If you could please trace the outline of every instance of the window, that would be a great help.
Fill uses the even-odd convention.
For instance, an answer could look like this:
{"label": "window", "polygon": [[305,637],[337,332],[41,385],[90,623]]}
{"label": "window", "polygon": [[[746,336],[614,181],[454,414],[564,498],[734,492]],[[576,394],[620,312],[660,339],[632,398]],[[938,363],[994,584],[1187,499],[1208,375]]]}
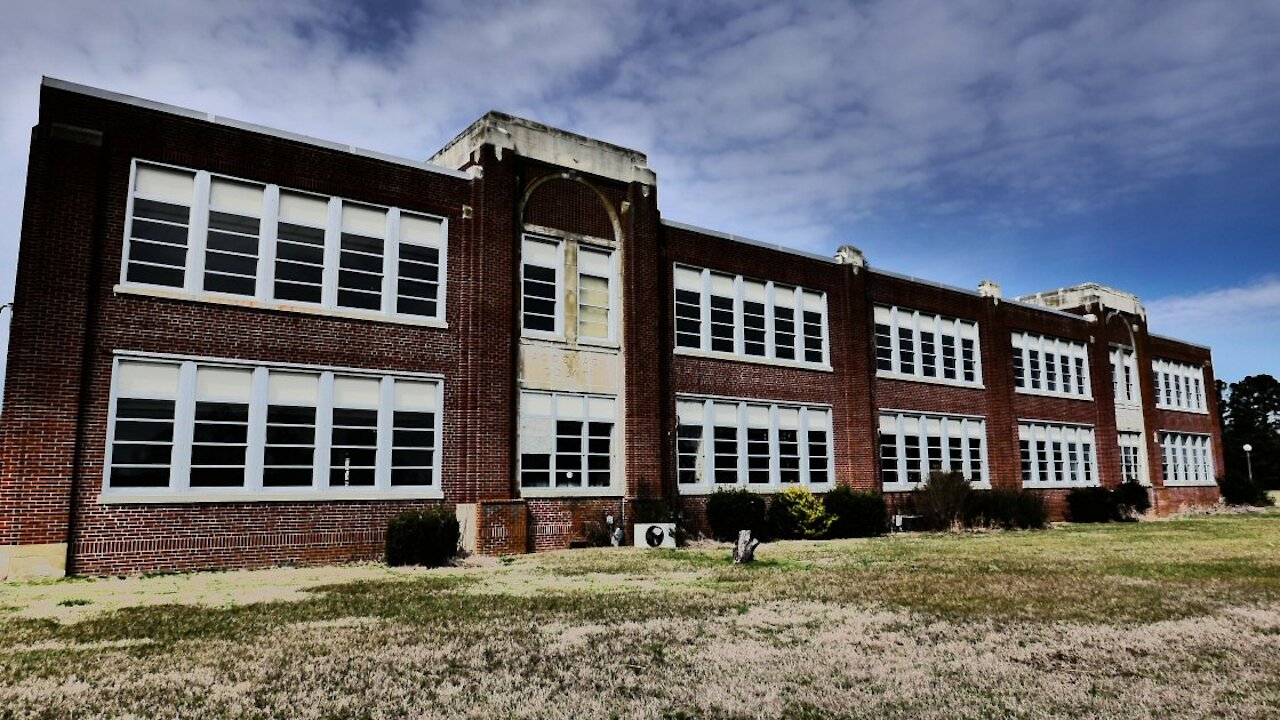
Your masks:
{"label": "window", "polygon": [[735,353],[735,313],[734,308],[736,291],[733,277],[712,273],[711,278],[710,311],[710,325],[711,351],[726,353]]}
{"label": "window", "polygon": [[103,491],[126,499],[133,493],[164,491],[176,500],[252,500],[266,492],[273,497],[349,497],[353,489],[378,496],[409,492],[415,497],[439,495],[440,380],[288,367],[263,367],[234,362],[124,357],[116,361],[111,417],[112,437]]}
{"label": "window", "polygon": [[205,291],[250,296],[256,295],[256,279],[258,275],[259,243],[264,195],[264,186],[213,177],[211,181],[203,287]]}
{"label": "window", "polygon": [[796,484],[824,486],[831,481],[831,420],[828,408],[774,403],[763,401],[710,399],[682,397],[677,400],[677,474],[682,492],[706,492],[718,486],[738,485],[764,489]]}
{"label": "window", "polygon": [[1096,463],[1093,447],[1093,427],[1021,422],[1019,428],[1023,483],[1029,487],[1060,486],[1097,485],[1093,468]]}
{"label": "window", "polygon": [[131,199],[132,212],[128,240],[128,259],[126,263],[125,282],[183,288],[188,255],[188,240],[195,186],[195,172],[151,165],[137,165]]}
{"label": "window", "polygon": [[827,362],[826,294],[801,288],[714,272],[705,269],[676,265],[674,269],[676,347],[752,360],[770,360],[826,366]]}
{"label": "window", "polygon": [[578,261],[578,336],[603,340],[612,339],[611,322],[611,296],[610,279],[613,274],[611,267],[611,253],[580,246]]}
{"label": "window", "polygon": [[1208,435],[1162,431],[1159,434],[1162,451],[1162,466],[1165,486],[1213,486],[1216,482],[1211,439]]}
{"label": "window", "polygon": [[985,446],[985,419],[890,411],[882,411],[880,423],[881,471],[884,490],[911,490],[927,480],[929,473],[936,471],[957,472],[976,484],[984,485],[989,482]]}
{"label": "window", "polygon": [[265,447],[264,452],[263,487],[302,487],[312,485],[314,475],[319,376],[311,373],[284,372],[271,370],[268,379]]}
{"label": "window", "polygon": [[519,439],[521,488],[597,492],[613,488],[613,437],[616,418],[615,399],[609,396],[530,391],[524,391],[520,397],[520,435]]}
{"label": "window", "polygon": [[766,307],[765,303],[766,287],[762,282],[743,280],[743,350],[746,355],[761,357],[766,356]]}
{"label": "window", "polygon": [[1205,401],[1203,372],[1202,368],[1194,365],[1159,359],[1154,359],[1153,364],[1153,375],[1156,381],[1156,406],[1161,409],[1200,413],[1207,413],[1208,409]]}
{"label": "window", "polygon": [[1116,402],[1124,404],[1134,404],[1139,402],[1138,390],[1134,382],[1137,375],[1136,356],[1132,349],[1124,347],[1114,347],[1111,351],[1111,357],[1113,388]]}
{"label": "window", "polygon": [[523,279],[522,326],[526,332],[557,334],[561,325],[562,307],[560,300],[560,269],[562,265],[559,242],[525,236],[523,243]]}
{"label": "window", "polygon": [[977,323],[899,307],[880,305],[874,308],[877,376],[901,379],[921,379],[977,387],[981,387],[977,353]]}
{"label": "window", "polygon": [[191,487],[244,487],[246,483],[246,464],[249,435],[249,409],[252,391],[252,370],[243,368],[226,368],[214,366],[204,366],[196,368],[195,406],[189,483]]}
{"label": "window", "polygon": [[1117,437],[1121,456],[1122,474],[1123,481],[1148,484],[1148,478],[1145,469],[1143,441],[1143,436],[1139,433],[1120,432]]}
{"label": "window", "polygon": [[[525,235],[522,246],[522,327],[526,335],[550,337],[560,340],[608,343],[615,340],[617,293],[615,285],[617,273],[614,250],[592,246],[581,240]],[[566,302],[566,278],[571,289],[567,297],[577,302]]]}
{"label": "window", "polygon": [[385,317],[403,321],[443,319],[446,226],[443,218],[316,195],[220,175],[135,161],[121,283],[127,287],[168,287],[210,301],[229,296],[251,298],[268,307]]}
{"label": "window", "polygon": [[401,212],[399,221],[398,265],[396,299],[396,312],[405,315],[436,317],[440,315],[439,303],[441,276],[441,264],[440,249],[443,245],[442,224],[433,219]]}
{"label": "window", "polygon": [[378,408],[381,402],[379,381],[375,378],[339,376],[333,382],[332,439],[330,451],[330,472],[329,485],[334,486],[373,486],[377,465],[378,427]]}
{"label": "window", "polygon": [[323,297],[325,254],[325,235],[328,222],[328,201],[318,197],[282,191],[280,195],[276,234],[276,259],[273,297],[277,300],[321,304]]}
{"label": "window", "polygon": [[1087,347],[1080,342],[1015,331],[1012,336],[1012,350],[1016,386],[1019,392],[1060,397],[1091,399],[1091,394],[1087,366]]}
{"label": "window", "polygon": [[116,370],[116,394],[109,472],[112,488],[165,488],[170,485],[175,439],[175,412],[179,386],[179,370],[177,365],[121,361]]}

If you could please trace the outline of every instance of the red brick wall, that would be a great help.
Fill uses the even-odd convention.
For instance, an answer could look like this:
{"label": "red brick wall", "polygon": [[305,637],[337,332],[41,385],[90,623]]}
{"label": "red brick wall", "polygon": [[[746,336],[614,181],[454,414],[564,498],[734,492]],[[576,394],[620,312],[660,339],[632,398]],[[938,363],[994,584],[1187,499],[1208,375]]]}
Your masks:
{"label": "red brick wall", "polygon": [[520,554],[528,552],[528,510],[522,499],[481,501],[477,507],[477,526],[476,553],[483,555],[499,555]]}
{"label": "red brick wall", "polygon": [[[877,434],[881,407],[985,416],[994,486],[1019,486],[1018,419],[1094,425],[1102,483],[1119,483],[1108,341],[1128,342],[1120,324],[1088,322],[1003,301],[661,224],[655,187],[585,176],[561,177],[565,171],[485,147],[475,159],[471,180],[47,87],[42,90],[41,118],[33,136],[0,440],[0,544],[71,542],[72,572],[111,573],[166,568],[241,567],[378,557],[387,517],[417,503],[396,501],[99,505],[112,357],[121,350],[444,374],[442,480],[446,504],[479,502],[484,527],[508,529],[480,542],[486,552],[566,547],[609,512],[621,520],[623,498],[515,500],[519,239],[524,221],[576,233],[614,237],[605,202],[616,211],[622,235],[626,416],[625,461],[628,501],[679,497],[674,483],[674,397],[681,392],[832,405],[836,482],[866,489],[879,489]],[[117,294],[131,159],[142,158],[443,216],[449,219],[447,330]],[[831,371],[674,355],[672,265],[677,262],[826,292]],[[984,390],[875,379],[871,311],[874,303],[894,304],[979,322]],[[1028,396],[1014,392],[1009,333],[1018,330],[1074,339],[1090,346],[1093,401]],[[1134,318],[1147,428],[1212,433],[1219,472],[1223,464],[1215,394],[1207,416],[1155,410],[1150,365],[1152,356],[1206,365],[1208,350],[1147,335],[1144,321]],[[1216,499],[1216,488],[1157,491],[1159,508]],[[54,123],[100,130],[100,145],[51,138]],[[695,526],[705,523],[704,497],[675,501]],[[1149,431],[1149,454],[1159,487],[1159,448]],[[1065,492],[1045,492],[1057,517]],[[1213,383],[1212,366],[1205,368],[1206,391]]]}

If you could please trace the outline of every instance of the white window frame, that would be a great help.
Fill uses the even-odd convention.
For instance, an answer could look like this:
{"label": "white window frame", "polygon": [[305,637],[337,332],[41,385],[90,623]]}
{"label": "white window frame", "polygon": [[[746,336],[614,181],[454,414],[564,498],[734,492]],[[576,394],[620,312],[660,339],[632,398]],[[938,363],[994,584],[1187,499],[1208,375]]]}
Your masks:
{"label": "white window frame", "polygon": [[[893,379],[979,389],[984,389],[980,328],[976,321],[925,312],[895,305],[877,304],[873,309],[872,335],[873,351],[878,351],[875,328],[879,324],[888,325],[892,368],[888,370],[880,369],[878,352],[872,355],[877,378]],[[922,326],[932,322],[934,338],[934,358],[935,376],[931,377],[924,374]],[[912,337],[913,372],[904,372],[902,366],[900,330],[907,329]],[[943,346],[944,334],[954,340],[956,379],[946,379]],[[974,344],[974,381],[964,381],[964,358],[963,343],[964,339],[972,339]]]}
{"label": "white window frame", "polygon": [[[423,373],[392,373],[355,368],[247,361],[232,359],[118,351],[113,359],[100,504],[363,500],[396,499],[443,499],[441,471],[444,451],[443,420],[445,402],[443,375]],[[150,362],[178,367],[179,375],[169,487],[127,488],[111,486],[112,448],[114,437],[121,361]],[[237,488],[189,488],[191,435],[194,421],[196,367],[222,367],[253,370],[245,486]],[[262,488],[263,450],[266,444],[267,378],[270,370],[315,374],[319,379],[315,429],[315,460],[311,486]],[[379,408],[378,465],[373,486],[343,488],[329,485],[329,454],[333,380],[335,375],[369,377],[382,383]],[[436,397],[432,478],[430,486],[392,486],[390,482],[392,437],[388,430],[395,407],[391,389],[397,380],[434,384]]]}
{"label": "white window frame", "polygon": [[[1031,479],[1022,483],[1024,488],[1047,489],[1101,486],[1097,456],[1098,449],[1093,426],[1031,419],[1019,419],[1019,454],[1021,442],[1025,440],[1030,442]],[[1040,448],[1049,446],[1053,443],[1061,443],[1063,466],[1062,478],[1053,477],[1042,479],[1039,472]],[[1083,465],[1076,471],[1067,465],[1072,448],[1080,460],[1089,462],[1089,481],[1084,480]],[[1051,454],[1047,459],[1050,475],[1056,475],[1054,460]],[[1088,454],[1083,453],[1081,446],[1086,443],[1090,446]],[[1019,455],[1019,477],[1021,477],[1021,456]],[[1073,474],[1079,478],[1072,481]]]}
{"label": "white window frame", "polygon": [[[677,402],[702,404],[701,464],[696,467],[702,473],[695,483],[678,483],[679,458],[676,456],[677,490],[680,495],[706,495],[721,489],[743,489],[764,494],[772,493],[798,486],[825,493],[836,486],[835,445],[835,412],[829,404],[797,403],[764,399],[691,394],[677,394]],[[714,410],[716,405],[736,406],[737,450],[737,481],[733,483],[716,483],[715,477],[714,430]],[[758,427],[748,422],[749,406],[768,409],[770,470],[768,483],[750,483],[748,473],[747,432],[750,427]],[[784,484],[781,480],[780,428],[779,409],[796,409],[799,414],[797,437],[800,468],[798,482]],[[812,482],[809,431],[822,429],[814,413],[826,414],[826,443],[827,481]]]}
{"label": "white window frame", "polygon": [[[1011,334],[1011,352],[1021,357],[1024,371],[1021,381],[1015,376],[1015,392],[1025,394],[1080,400],[1093,400],[1091,370],[1087,345],[1078,341],[1027,332],[1016,331]],[[1030,353],[1037,352],[1040,366],[1039,387],[1032,387]],[[1058,389],[1047,390],[1048,363],[1053,363],[1055,380]],[[1064,355],[1068,358],[1069,379],[1061,377],[1062,359]],[[1083,370],[1083,382],[1079,382],[1080,370]],[[1083,394],[1077,390],[1083,386]],[[1064,385],[1070,389],[1064,391]]]}
{"label": "white window frame", "polygon": [[1166,430],[1159,430],[1159,436],[1165,487],[1216,487],[1216,464],[1214,459],[1212,436],[1208,434]]}
{"label": "white window frame", "polygon": [[[811,288],[734,274],[676,262],[673,270],[691,271],[700,275],[700,343],[698,348],[675,345],[675,294],[678,289],[673,281],[671,298],[673,343],[675,355],[728,359],[744,362],[831,371],[830,323],[827,293]],[[732,279],[734,287],[733,302],[733,352],[712,350],[710,310],[711,287],[713,274]],[[744,349],[745,329],[743,315],[745,296],[744,286],[747,282],[764,284],[765,288],[765,355],[747,355]],[[791,293],[793,297],[795,345],[795,359],[777,358],[775,310],[779,293]],[[806,311],[820,313],[821,320],[822,357],[820,361],[805,361],[804,315]]]}
{"label": "white window frame", "polygon": [[[1152,370],[1156,385],[1156,406],[1158,409],[1208,415],[1208,400],[1203,368],[1186,363],[1156,358],[1152,362]],[[1164,392],[1171,388],[1177,391],[1169,391],[1170,400],[1166,401]]]}
{"label": "white window frame", "polygon": [[[549,396],[551,405],[550,423],[552,444],[549,469],[550,485],[546,487],[523,487],[523,462],[524,438],[521,433],[517,433],[515,453],[517,461],[516,476],[519,495],[526,498],[553,497],[611,497],[623,494],[626,485],[622,470],[622,456],[624,452],[625,439],[621,418],[622,404],[616,395],[593,393],[582,393],[532,389],[522,389],[517,400],[518,427],[523,426],[523,410],[525,397],[531,395]],[[560,406],[562,402],[583,403],[583,413],[576,418],[583,422],[583,456],[585,461],[588,453],[589,423],[593,420],[608,420],[613,424],[610,442],[610,485],[591,487],[585,474],[588,469],[585,463],[582,469],[584,476],[582,486],[556,487],[556,425],[560,417]],[[591,399],[603,399],[613,403],[614,413],[613,417],[591,416],[589,408]]]}
{"label": "white window frame", "polygon": [[1128,458],[1132,456],[1137,482],[1148,487],[1151,483],[1148,467],[1146,446],[1144,433],[1138,432],[1121,431],[1117,433],[1121,460],[1122,480],[1127,480],[1126,474],[1130,463]]}
{"label": "white window frame", "polygon": [[[520,322],[520,330],[522,337],[539,338],[560,341],[565,340],[565,260],[566,244],[565,239],[527,232],[522,235],[520,265],[520,286],[519,290],[520,302],[519,312]],[[549,244],[556,246],[556,256],[554,289],[555,295],[554,328],[551,332],[524,328],[524,294],[526,245],[531,242]]]}
{"label": "white window frame", "polygon": [[[962,448],[963,464],[969,464],[969,439],[980,439],[978,478],[971,481],[971,486],[977,489],[989,489],[991,485],[988,441],[985,416],[927,413],[905,410],[881,409],[877,429],[877,452],[882,444],[880,438],[885,434],[893,434],[896,438],[897,482],[884,482],[882,464],[877,466],[875,470],[885,492],[900,492],[916,490],[928,480],[931,471],[928,465],[929,422],[939,422],[940,430],[938,437],[941,444],[943,471],[957,471],[963,474],[964,468],[955,469],[950,466],[949,440],[954,436],[965,440]],[[905,449],[906,425],[912,420],[916,426],[915,436],[919,438],[921,482],[911,482],[907,480],[907,463]],[[959,431],[957,435],[952,434],[958,423]]]}
{"label": "white window frame", "polygon": [[[576,339],[579,344],[615,347],[619,344],[619,325],[621,313],[620,268],[620,253],[617,248],[583,241],[578,241],[577,246],[578,260],[576,264],[577,272],[576,280],[578,287],[578,304],[575,321],[578,328]],[[582,272],[581,254],[584,252],[604,254],[608,256],[609,270],[608,282],[609,286],[608,331],[608,338],[601,338],[582,336],[580,332],[581,324],[581,305],[580,293]]]}
{"label": "white window frame", "polygon": [[1136,353],[1134,349],[1126,346],[1112,346],[1110,355],[1115,403],[1119,405],[1134,407],[1141,405],[1141,394]]}
{"label": "white window frame", "polygon": [[[120,293],[196,300],[201,302],[361,319],[446,329],[449,228],[448,218],[431,213],[405,210],[337,196],[328,196],[223,174],[135,158],[131,163],[126,209],[121,265],[115,292]],[[194,194],[189,205],[188,246],[184,271],[184,286],[180,288],[129,281],[127,275],[130,254],[135,190],[139,165],[195,173]],[[210,198],[211,178],[264,187],[264,194],[259,233],[259,250],[255,292],[252,296],[203,290]],[[279,218],[279,196],[281,191],[326,199],[329,209],[325,230],[325,249],[321,303],[275,299],[274,293],[277,229]],[[345,307],[337,304],[338,248],[342,231],[341,210],[344,203],[374,208],[387,212],[388,220],[384,247],[381,310],[374,310]],[[409,214],[440,223],[438,295],[435,316],[402,314],[395,311],[398,288],[398,219],[403,214]]]}

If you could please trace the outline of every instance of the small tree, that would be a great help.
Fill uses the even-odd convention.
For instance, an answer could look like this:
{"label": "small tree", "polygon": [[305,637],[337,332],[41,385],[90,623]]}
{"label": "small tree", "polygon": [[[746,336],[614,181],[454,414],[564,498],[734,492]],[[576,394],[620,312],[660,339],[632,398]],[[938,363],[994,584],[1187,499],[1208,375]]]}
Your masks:
{"label": "small tree", "polygon": [[957,472],[934,471],[930,475],[928,481],[914,493],[914,504],[917,513],[921,515],[926,527],[936,530],[946,530],[960,527],[963,523],[966,502],[972,490],[970,482]]}
{"label": "small tree", "polygon": [[1101,487],[1072,488],[1067,497],[1068,514],[1070,521],[1078,523],[1106,523],[1118,518],[1119,513],[1115,495],[1111,490]]}
{"label": "small tree", "polygon": [[823,495],[823,504],[830,521],[828,537],[838,538],[866,537],[884,534],[888,528],[888,519],[887,508],[883,495],[873,492],[858,492],[847,486],[840,485]]}
{"label": "small tree", "polygon": [[766,507],[764,499],[758,495],[745,489],[719,489],[708,497],[706,509],[707,518],[713,538],[724,541],[737,540],[740,530],[751,530],[754,535],[759,536],[765,527]]}
{"label": "small tree", "polygon": [[1251,481],[1247,476],[1236,473],[1230,473],[1217,479],[1223,501],[1229,505],[1267,507],[1275,504],[1262,484],[1256,481]]}
{"label": "small tree", "polygon": [[1139,515],[1145,514],[1151,507],[1150,496],[1146,487],[1135,481],[1126,481],[1116,488],[1113,494],[1116,506],[1120,519],[1134,519]]}
{"label": "small tree", "polygon": [[768,511],[768,526],[772,537],[780,539],[815,539],[825,536],[831,524],[831,519],[827,514],[822,502],[807,489],[799,486],[792,486],[775,495]]}

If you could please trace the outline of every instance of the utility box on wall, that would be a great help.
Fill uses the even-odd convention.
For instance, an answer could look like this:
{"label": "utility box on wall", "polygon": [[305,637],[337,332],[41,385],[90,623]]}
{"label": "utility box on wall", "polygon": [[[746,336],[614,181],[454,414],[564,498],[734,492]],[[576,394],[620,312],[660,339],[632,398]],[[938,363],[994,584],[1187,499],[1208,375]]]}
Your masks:
{"label": "utility box on wall", "polygon": [[659,548],[673,548],[677,547],[675,539],[675,523],[636,523],[633,528],[634,543],[636,547]]}

